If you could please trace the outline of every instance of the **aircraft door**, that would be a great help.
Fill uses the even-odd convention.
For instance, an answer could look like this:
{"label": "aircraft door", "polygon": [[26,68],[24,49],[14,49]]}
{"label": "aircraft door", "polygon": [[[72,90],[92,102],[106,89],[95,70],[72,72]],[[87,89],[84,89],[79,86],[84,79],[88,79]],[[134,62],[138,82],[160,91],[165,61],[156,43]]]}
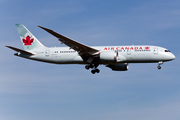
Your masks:
{"label": "aircraft door", "polygon": [[50,51],[48,50],[45,51],[45,56],[48,57],[50,55]]}
{"label": "aircraft door", "polygon": [[158,54],[158,48],[154,48],[154,54]]}

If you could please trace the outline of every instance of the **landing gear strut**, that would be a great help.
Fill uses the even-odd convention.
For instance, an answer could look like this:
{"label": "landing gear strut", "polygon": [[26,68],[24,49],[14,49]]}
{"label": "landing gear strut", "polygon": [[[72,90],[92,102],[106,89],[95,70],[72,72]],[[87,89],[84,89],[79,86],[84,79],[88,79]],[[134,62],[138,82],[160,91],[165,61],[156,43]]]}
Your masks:
{"label": "landing gear strut", "polygon": [[163,64],[163,61],[159,61],[161,62],[158,62],[158,67],[156,68],[161,69],[161,66],[159,65]]}
{"label": "landing gear strut", "polygon": [[88,70],[91,68],[92,69],[91,72],[93,74],[101,72],[100,71],[100,70],[96,68],[100,65],[98,64],[89,64],[84,67]]}

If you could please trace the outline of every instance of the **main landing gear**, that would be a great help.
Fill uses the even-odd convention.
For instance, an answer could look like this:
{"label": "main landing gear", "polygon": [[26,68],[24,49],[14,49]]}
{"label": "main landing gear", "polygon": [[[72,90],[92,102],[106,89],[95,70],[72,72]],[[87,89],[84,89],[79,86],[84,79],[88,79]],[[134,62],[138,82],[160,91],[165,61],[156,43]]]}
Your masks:
{"label": "main landing gear", "polygon": [[159,65],[163,64],[163,61],[159,61],[161,62],[158,62],[158,67],[156,68],[161,69],[161,66]]}
{"label": "main landing gear", "polygon": [[100,65],[98,64],[96,64],[92,65],[94,64],[89,64],[84,67],[88,70],[91,68],[92,69],[91,72],[93,74],[101,72],[100,71],[100,70],[96,68]]}

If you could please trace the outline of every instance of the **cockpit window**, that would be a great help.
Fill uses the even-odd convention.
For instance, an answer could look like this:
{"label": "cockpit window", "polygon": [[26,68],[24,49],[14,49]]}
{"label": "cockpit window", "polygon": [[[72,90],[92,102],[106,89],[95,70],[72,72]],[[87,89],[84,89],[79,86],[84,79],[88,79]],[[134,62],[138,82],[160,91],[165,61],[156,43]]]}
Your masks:
{"label": "cockpit window", "polygon": [[165,52],[171,52],[169,50],[165,50]]}

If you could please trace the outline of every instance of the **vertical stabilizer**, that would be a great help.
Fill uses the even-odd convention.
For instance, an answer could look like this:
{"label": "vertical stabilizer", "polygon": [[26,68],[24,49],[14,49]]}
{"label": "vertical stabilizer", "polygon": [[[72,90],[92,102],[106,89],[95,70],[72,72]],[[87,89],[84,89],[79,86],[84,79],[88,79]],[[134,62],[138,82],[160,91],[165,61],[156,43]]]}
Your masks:
{"label": "vertical stabilizer", "polygon": [[45,46],[41,44],[38,40],[25,26],[21,24],[16,24],[17,29],[19,33],[21,41],[22,41],[24,48],[24,50],[28,50],[26,51],[32,50],[38,48],[44,47]]}

